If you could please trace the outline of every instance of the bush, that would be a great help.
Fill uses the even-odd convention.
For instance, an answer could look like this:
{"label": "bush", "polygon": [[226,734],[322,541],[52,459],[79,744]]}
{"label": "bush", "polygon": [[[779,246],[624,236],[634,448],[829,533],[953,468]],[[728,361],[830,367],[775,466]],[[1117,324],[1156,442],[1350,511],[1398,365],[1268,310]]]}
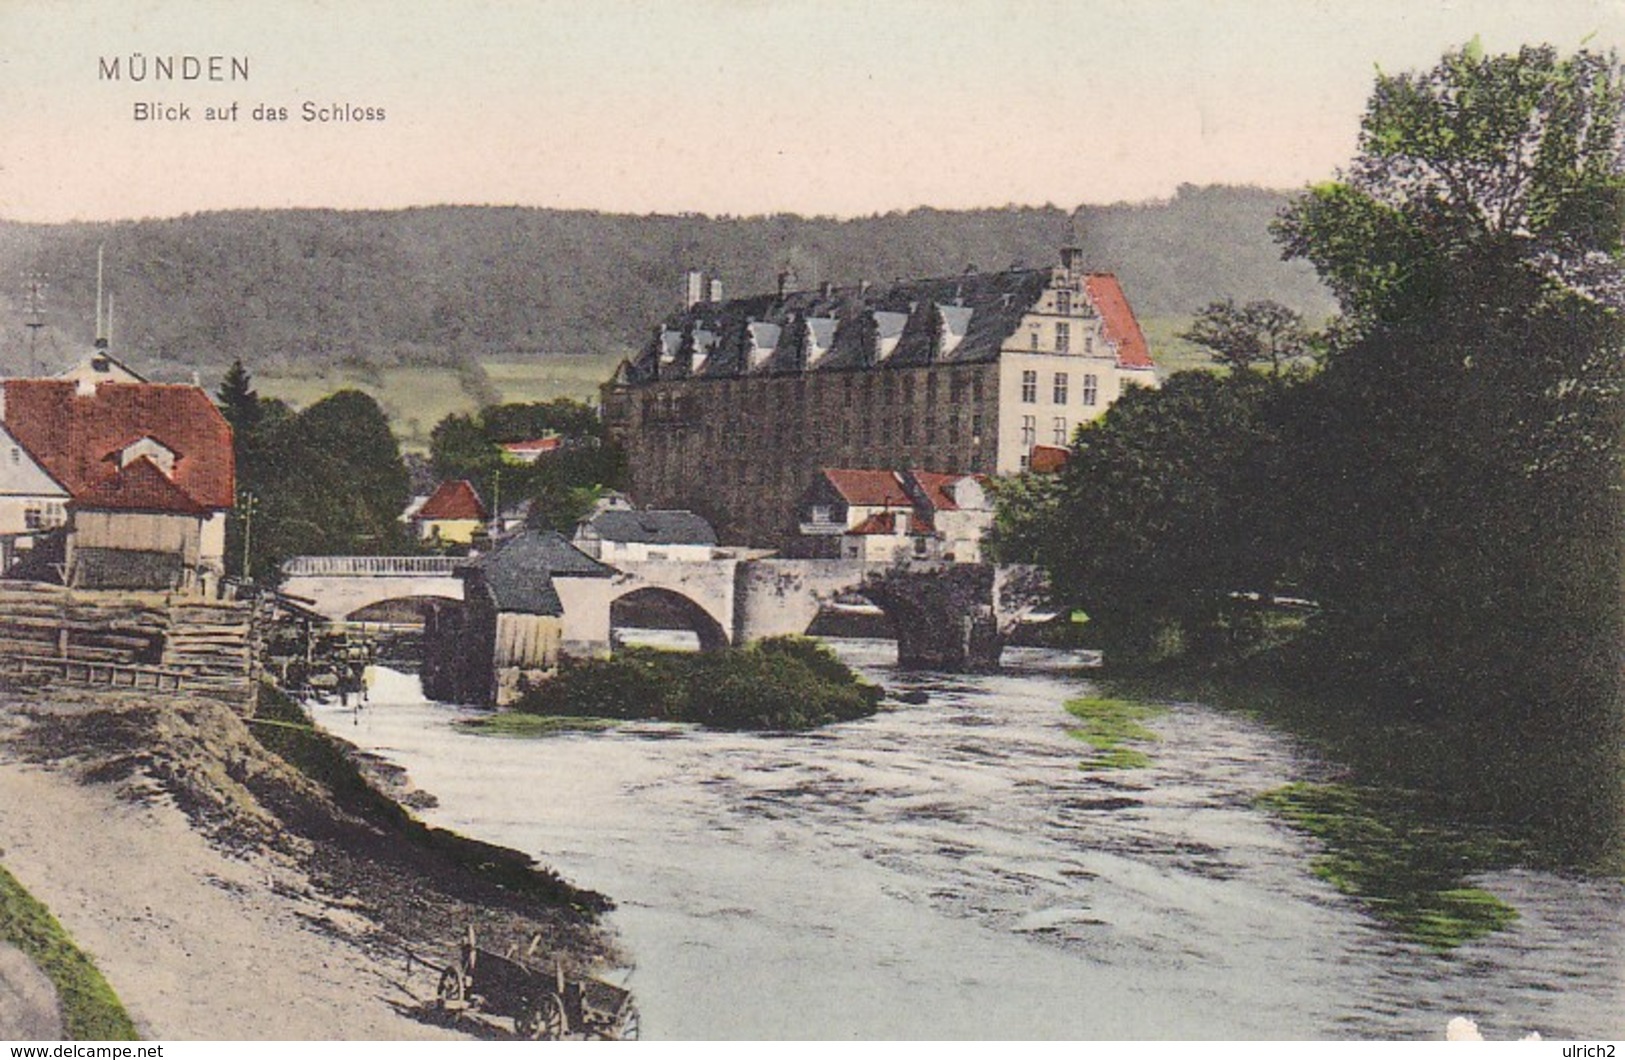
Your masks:
{"label": "bush", "polygon": [[613,659],[586,660],[567,663],[558,675],[522,699],[516,709],[537,714],[691,721],[714,728],[736,730],[800,730],[874,714],[882,697],[881,690],[862,681],[822,645],[802,637],[781,637],[746,648],[691,655],[634,648]]}

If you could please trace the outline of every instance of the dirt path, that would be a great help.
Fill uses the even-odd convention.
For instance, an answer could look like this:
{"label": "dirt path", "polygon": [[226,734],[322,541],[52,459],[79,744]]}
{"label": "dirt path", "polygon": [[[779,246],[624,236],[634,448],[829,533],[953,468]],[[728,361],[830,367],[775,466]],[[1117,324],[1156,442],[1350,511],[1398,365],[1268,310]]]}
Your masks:
{"label": "dirt path", "polygon": [[0,1039],[33,1040],[51,1040],[61,1037],[62,1026],[57,1007],[57,995],[49,979],[16,947],[0,941]]}
{"label": "dirt path", "polygon": [[67,776],[18,762],[0,750],[0,842],[9,871],[54,913],[82,949],[92,956],[144,1035],[164,1039],[412,1039],[461,1037],[411,1015],[412,994],[433,992],[433,978],[421,967],[408,979],[404,964],[374,960],[349,934],[360,919],[311,895],[300,872],[273,855],[228,857],[193,830],[180,810],[163,801],[140,805],[119,800],[109,788],[83,787]]}

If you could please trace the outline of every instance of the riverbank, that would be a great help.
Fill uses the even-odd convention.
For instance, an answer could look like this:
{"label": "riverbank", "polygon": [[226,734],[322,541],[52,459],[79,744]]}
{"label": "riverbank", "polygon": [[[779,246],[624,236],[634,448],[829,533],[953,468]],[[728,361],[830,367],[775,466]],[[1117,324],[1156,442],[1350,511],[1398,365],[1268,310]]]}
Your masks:
{"label": "riverbank", "polygon": [[[287,713],[250,725],[219,702],[60,690],[0,690],[0,861],[94,960],[144,1037],[171,1039],[413,1039],[463,1037],[422,1010],[466,925],[477,924],[483,944],[502,949],[540,932],[546,952],[562,955],[568,968],[597,967],[619,960],[614,942],[598,918],[609,902],[533,866],[529,857],[418,825],[393,801],[360,781],[337,744]],[[256,738],[261,729],[298,742],[288,751],[303,773]]]}
{"label": "riverbank", "polygon": [[[1526,720],[1512,733],[1503,719],[1398,707],[1343,685],[1332,684],[1266,657],[1230,668],[1170,664],[1099,673],[1100,685],[1114,694],[1150,701],[1200,702],[1263,721],[1305,743],[1319,755],[1343,765],[1350,780],[1370,787],[1409,793],[1415,809],[1439,823],[1460,823],[1519,845],[1522,860],[1536,867],[1625,879],[1625,818],[1605,808],[1625,804],[1625,749],[1618,718],[1600,723],[1606,731],[1550,734],[1550,746],[1533,746],[1542,727]],[[1562,811],[1577,801],[1594,804],[1585,814],[1569,815]],[[1612,776],[1612,790],[1604,790],[1594,779]],[[1590,786],[1575,792],[1576,777],[1590,778]]]}

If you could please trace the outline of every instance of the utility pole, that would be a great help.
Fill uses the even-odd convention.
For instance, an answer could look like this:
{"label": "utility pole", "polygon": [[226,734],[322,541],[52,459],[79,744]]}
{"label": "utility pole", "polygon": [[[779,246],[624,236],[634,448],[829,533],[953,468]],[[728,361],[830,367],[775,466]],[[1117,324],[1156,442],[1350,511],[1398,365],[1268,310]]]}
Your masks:
{"label": "utility pole", "polygon": [[242,566],[242,577],[245,582],[251,581],[251,541],[253,513],[257,504],[257,497],[251,492],[244,491],[242,502],[244,525],[244,532]]}

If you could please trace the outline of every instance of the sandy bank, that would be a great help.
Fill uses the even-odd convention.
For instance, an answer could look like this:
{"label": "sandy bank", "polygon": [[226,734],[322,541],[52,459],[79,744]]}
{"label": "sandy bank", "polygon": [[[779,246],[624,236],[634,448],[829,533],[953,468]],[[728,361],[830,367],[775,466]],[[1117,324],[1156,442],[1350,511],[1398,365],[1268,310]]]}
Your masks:
{"label": "sandy bank", "polygon": [[422,1039],[460,1036],[420,1013],[417,1002],[432,995],[439,970],[407,962],[409,949],[437,963],[448,957],[464,922],[479,922],[483,936],[516,938],[538,930],[574,963],[592,963],[610,951],[593,917],[492,882],[454,857],[424,849],[375,811],[344,806],[258,745],[242,722],[217,704],[96,699],[84,693],[0,692],[0,860],[57,918],[98,965],[144,1035],[155,1038]]}

